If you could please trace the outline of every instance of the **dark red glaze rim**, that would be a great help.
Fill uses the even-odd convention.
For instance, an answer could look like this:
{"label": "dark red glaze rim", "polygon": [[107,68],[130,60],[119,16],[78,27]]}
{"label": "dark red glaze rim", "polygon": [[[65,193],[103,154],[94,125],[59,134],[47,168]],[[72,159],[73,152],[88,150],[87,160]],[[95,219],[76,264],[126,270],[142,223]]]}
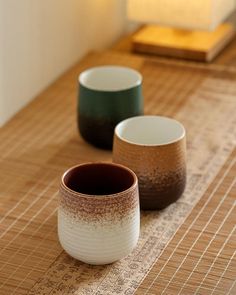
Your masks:
{"label": "dark red glaze rim", "polygon": [[[127,167],[123,165],[109,162],[88,162],[73,166],[65,171],[61,178],[61,185],[62,189],[70,193],[70,196],[88,198],[100,198],[98,199],[105,198],[113,198],[120,197],[134,190],[138,184],[138,179],[136,175],[132,170]],[[79,192],[77,192],[71,189],[65,184],[64,180],[68,173],[69,173],[76,168],[84,166],[93,165],[101,165],[105,165],[122,168],[127,171],[133,178],[133,182],[131,186],[127,189],[114,194],[102,195],[92,195],[86,194]]]}

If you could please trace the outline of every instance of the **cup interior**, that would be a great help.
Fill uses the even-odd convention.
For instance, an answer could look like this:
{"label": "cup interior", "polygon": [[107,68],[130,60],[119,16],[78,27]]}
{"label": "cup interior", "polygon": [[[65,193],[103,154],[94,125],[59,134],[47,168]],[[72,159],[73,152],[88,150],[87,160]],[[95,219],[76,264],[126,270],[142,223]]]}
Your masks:
{"label": "cup interior", "polygon": [[128,142],[139,145],[164,145],[176,142],[185,136],[185,130],[182,124],[175,120],[170,118],[159,116],[137,116],[125,120],[121,122],[117,125],[115,129],[115,133],[120,139]]}
{"label": "cup interior", "polygon": [[64,185],[71,190],[83,194],[93,196],[101,195],[110,195],[119,193],[128,189],[133,186],[136,181],[136,176],[132,171],[125,167],[120,165],[109,163],[87,163],[72,168],[67,171],[64,175],[62,179],[63,185]]}
{"label": "cup interior", "polygon": [[124,90],[132,88],[141,84],[142,78],[141,74],[137,71],[127,67],[115,66],[102,66],[98,67],[95,67],[87,70],[80,74],[79,79],[79,83],[85,87],[89,89],[100,91],[117,91]]}

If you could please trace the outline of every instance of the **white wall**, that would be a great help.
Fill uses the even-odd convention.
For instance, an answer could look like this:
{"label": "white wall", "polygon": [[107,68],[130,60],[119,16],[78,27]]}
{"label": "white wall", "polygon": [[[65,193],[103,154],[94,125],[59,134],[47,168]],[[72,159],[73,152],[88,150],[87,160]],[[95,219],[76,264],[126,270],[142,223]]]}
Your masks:
{"label": "white wall", "polygon": [[100,49],[108,46],[117,38],[121,35],[125,28],[125,0],[0,0],[0,127],[4,123],[48,85],[91,49]]}

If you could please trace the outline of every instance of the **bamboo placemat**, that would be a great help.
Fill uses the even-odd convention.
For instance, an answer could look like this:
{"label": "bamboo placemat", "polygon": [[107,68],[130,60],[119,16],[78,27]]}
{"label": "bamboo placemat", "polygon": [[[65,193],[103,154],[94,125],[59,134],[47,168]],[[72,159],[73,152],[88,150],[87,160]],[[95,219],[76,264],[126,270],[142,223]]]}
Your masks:
{"label": "bamboo placemat", "polygon": [[[208,294],[212,291],[216,294],[222,294],[222,289],[233,294],[236,269],[236,261],[232,251],[236,249],[235,222],[235,188],[232,181],[235,176],[234,155],[235,139],[236,75],[231,71],[222,71],[180,64],[167,64],[125,54],[107,52],[90,55],[64,75],[14,118],[0,131],[0,206],[0,294],[135,294],[159,294],[163,291],[167,294],[193,294]],[[144,75],[145,114],[166,115],[180,120],[187,128],[188,150],[188,182],[186,190],[182,198],[162,212],[142,212],[141,234],[138,246],[128,257],[114,264],[106,266],[89,266],[73,259],[63,252],[58,242],[56,228],[57,193],[60,176],[65,169],[77,163],[100,160],[111,160],[111,153],[93,148],[82,140],[76,131],[76,96],[77,76],[85,68],[103,64],[120,64],[138,69]]]}
{"label": "bamboo placemat", "polygon": [[147,275],[139,288],[136,294],[223,294],[236,294],[236,261],[235,257],[236,251],[236,202],[235,198],[236,192],[235,180],[236,170],[236,148],[229,157],[226,163],[222,168],[186,221],[180,228]]}

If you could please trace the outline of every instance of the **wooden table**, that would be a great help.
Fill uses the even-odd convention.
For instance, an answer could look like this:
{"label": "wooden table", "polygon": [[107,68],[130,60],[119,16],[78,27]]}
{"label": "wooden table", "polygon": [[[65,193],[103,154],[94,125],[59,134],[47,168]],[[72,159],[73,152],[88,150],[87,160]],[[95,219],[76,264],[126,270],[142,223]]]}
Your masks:
{"label": "wooden table", "polygon": [[[60,78],[2,128],[0,132],[0,261],[0,294],[149,294],[236,294],[236,234],[235,230],[236,218],[236,188],[235,184],[236,164],[235,136],[236,86],[236,67],[221,63],[219,58],[217,64],[205,65],[188,62],[138,56],[116,50],[89,55]],[[184,124],[187,130],[188,166],[188,183],[184,194],[180,200],[161,212],[142,212],[140,240],[137,247],[128,257],[114,264],[105,266],[89,266],[71,258],[62,250],[57,237],[57,198],[58,184],[62,173],[70,166],[87,161],[111,161],[111,152],[97,149],[84,142],[76,130],[76,114],[77,76],[86,68],[104,64],[117,64],[132,67],[140,71],[144,78],[145,114],[164,115],[178,119]]]}

